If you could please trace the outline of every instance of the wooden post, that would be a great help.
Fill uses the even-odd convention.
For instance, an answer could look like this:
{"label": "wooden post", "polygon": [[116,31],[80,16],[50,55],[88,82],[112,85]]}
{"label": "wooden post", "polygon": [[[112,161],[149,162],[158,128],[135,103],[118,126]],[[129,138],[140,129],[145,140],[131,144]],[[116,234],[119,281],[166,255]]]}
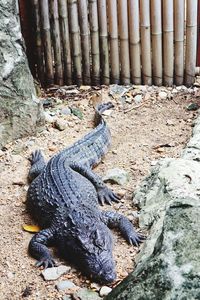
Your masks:
{"label": "wooden post", "polygon": [[68,0],[69,10],[70,22],[71,40],[72,44],[72,48],[73,52],[72,53],[74,69],[74,75],[76,82],[77,85],[81,85],[82,83],[82,74],[81,55],[81,51],[80,36],[80,32],[78,19],[78,15],[77,0]]}
{"label": "wooden post", "polygon": [[121,80],[123,84],[130,84],[130,67],[129,48],[129,44],[128,25],[128,15],[127,0],[118,0],[119,9],[118,13],[119,17],[119,25],[120,45],[120,52],[121,72]]}
{"label": "wooden post", "polygon": [[45,67],[46,71],[46,84],[49,85],[53,84],[54,82],[53,62],[52,51],[51,37],[50,28],[49,13],[49,9],[48,0],[42,0],[44,1],[40,1],[41,20],[42,26],[42,35],[44,50]]}
{"label": "wooden post", "polygon": [[58,0],[58,7],[59,13],[60,27],[61,37],[62,49],[63,61],[64,81],[67,85],[71,85],[72,83],[72,64],[70,43],[69,28],[69,24],[68,11],[67,4],[66,0]]}
{"label": "wooden post", "polygon": [[54,53],[55,74],[55,83],[59,85],[63,85],[63,72],[61,56],[61,47],[60,34],[59,21],[58,8],[58,4],[57,0],[50,0],[50,13],[51,31],[52,41]]}
{"label": "wooden post", "polygon": [[175,79],[175,84],[177,85],[181,85],[183,84],[184,74],[184,27],[185,7],[185,0],[175,0],[174,5],[174,25],[175,29],[174,38],[175,46],[174,61],[175,75],[174,73]]}
{"label": "wooden post", "polygon": [[131,0],[127,3],[129,4],[128,8],[129,16],[129,29],[130,49],[130,53],[131,73],[131,79],[132,83],[137,84],[141,84],[141,70],[140,49],[140,38],[139,17],[139,0]]}
{"label": "wooden post", "polygon": [[191,86],[194,82],[195,78],[196,56],[197,35],[197,0],[187,0],[187,7],[186,5],[187,10],[186,31],[186,56],[185,63],[186,61],[185,70],[185,83],[187,86]]}
{"label": "wooden post", "polygon": [[108,6],[108,18],[109,26],[110,46],[110,57],[111,77],[111,82],[117,84],[119,83],[120,79],[120,75],[119,56],[119,50],[118,31],[118,26],[117,7],[117,1],[115,0],[107,0]]}
{"label": "wooden post", "polygon": [[161,0],[151,0],[151,22],[152,28],[151,26],[152,40],[152,52],[153,80],[154,84],[158,86],[162,85],[162,77],[163,73],[162,60],[162,27],[161,6]]}
{"label": "wooden post", "polygon": [[173,33],[174,29],[173,22],[173,0],[163,0],[163,55],[163,62],[164,76],[163,81],[164,85],[168,86],[172,86],[173,82],[174,68],[174,46]]}
{"label": "wooden post", "polygon": [[151,58],[151,38],[150,17],[150,1],[148,0],[140,0],[140,9],[141,19],[140,23],[141,29],[141,49],[142,67],[142,71],[143,83],[147,85],[151,85],[152,83],[152,70],[151,63],[152,65]]}
{"label": "wooden post", "polygon": [[99,26],[99,30],[100,50],[100,58],[101,70],[101,75],[102,83],[107,85],[110,83],[109,68],[109,61],[108,42],[108,38],[107,19],[107,13],[106,0],[98,0],[98,8]]}
{"label": "wooden post", "polygon": [[91,42],[92,62],[92,80],[93,84],[98,85],[100,84],[100,63],[99,44],[99,34],[98,19],[97,4],[97,0],[88,0],[89,4],[89,18],[90,22]]}
{"label": "wooden post", "polygon": [[88,4],[87,0],[79,0],[78,3],[79,16],[80,28],[81,40],[82,50],[82,54],[83,74],[83,83],[89,85],[91,84],[90,65],[90,35],[89,31],[88,12]]}

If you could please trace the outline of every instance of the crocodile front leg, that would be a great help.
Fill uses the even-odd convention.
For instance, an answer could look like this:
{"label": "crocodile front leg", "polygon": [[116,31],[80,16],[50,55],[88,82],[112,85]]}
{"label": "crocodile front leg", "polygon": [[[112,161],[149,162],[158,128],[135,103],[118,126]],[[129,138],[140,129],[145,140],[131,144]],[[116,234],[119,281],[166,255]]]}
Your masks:
{"label": "crocodile front leg", "polygon": [[136,232],[133,225],[128,219],[128,218],[116,212],[110,211],[102,211],[102,220],[108,227],[113,228],[118,228],[127,242],[133,245],[134,245],[138,246],[145,238],[144,236]]}
{"label": "crocodile front leg", "polygon": [[86,166],[80,165],[77,163],[74,162],[70,164],[70,167],[75,171],[79,173],[83,176],[90,180],[96,189],[98,197],[99,202],[102,206],[106,201],[106,203],[111,204],[112,200],[114,202],[119,202],[120,198],[110,189],[105,185],[100,176],[99,176],[93,172],[90,168]]}
{"label": "crocodile front leg", "polygon": [[28,175],[28,178],[30,182],[32,181],[43,171],[46,166],[46,164],[43,156],[40,150],[37,150],[33,152],[31,157],[30,160],[31,164],[31,168]]}
{"label": "crocodile front leg", "polygon": [[50,228],[42,230],[40,232],[34,235],[29,244],[29,251],[32,256],[38,260],[38,261],[36,264],[37,267],[43,266],[45,268],[51,267],[55,266],[55,263],[53,259],[47,246],[54,238],[55,232]]}

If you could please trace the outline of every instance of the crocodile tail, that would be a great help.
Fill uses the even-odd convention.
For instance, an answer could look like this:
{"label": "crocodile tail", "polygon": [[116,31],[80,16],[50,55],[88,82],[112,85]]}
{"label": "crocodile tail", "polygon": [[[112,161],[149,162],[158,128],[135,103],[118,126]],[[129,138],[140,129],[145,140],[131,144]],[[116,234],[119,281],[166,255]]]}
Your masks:
{"label": "crocodile tail", "polygon": [[104,111],[110,109],[114,107],[114,105],[110,102],[106,102],[108,103],[102,103],[97,105],[95,111],[95,126],[96,126],[101,123],[102,119],[103,121],[102,115]]}

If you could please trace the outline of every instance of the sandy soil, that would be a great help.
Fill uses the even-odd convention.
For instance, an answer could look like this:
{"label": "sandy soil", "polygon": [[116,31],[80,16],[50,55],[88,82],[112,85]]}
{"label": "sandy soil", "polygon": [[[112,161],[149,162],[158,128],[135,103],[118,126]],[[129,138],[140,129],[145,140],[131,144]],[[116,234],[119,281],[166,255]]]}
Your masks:
{"label": "sandy soil", "polygon": [[[41,270],[34,266],[35,260],[29,256],[27,250],[32,234],[21,229],[23,224],[33,224],[33,221],[27,213],[25,203],[28,184],[26,179],[29,168],[28,158],[33,150],[39,148],[43,150],[47,159],[57,152],[80,138],[92,128],[92,121],[94,113],[93,106],[101,91],[89,90],[82,90],[76,97],[66,96],[52,108],[47,110],[67,123],[67,128],[63,131],[59,131],[50,123],[46,123],[45,128],[35,137],[24,138],[6,146],[4,150],[0,152],[0,273],[0,299],[10,300],[19,299],[62,299],[65,292],[58,292],[55,287],[56,282],[60,280],[69,279],[81,287],[90,287],[91,282],[72,267],[70,273],[62,276],[59,280],[47,282],[40,276]],[[158,95],[160,89],[153,88],[141,91],[143,99],[139,105],[135,104],[133,98],[136,91],[132,90],[127,93],[127,102],[122,103],[119,96],[109,97],[108,89],[104,88],[102,93],[105,101],[110,100],[116,105],[111,114],[105,118],[109,125],[112,135],[112,145],[111,149],[102,162],[96,169],[97,174],[105,175],[107,169],[115,167],[121,168],[129,172],[130,180],[126,186],[111,185],[115,191],[125,195],[119,204],[114,204],[112,208],[127,216],[138,226],[134,216],[137,210],[132,205],[132,198],[133,192],[144,176],[148,174],[150,166],[154,161],[163,157],[178,157],[191,135],[192,121],[197,113],[193,111],[187,111],[186,106],[192,102],[198,102],[192,90],[180,91],[167,99],[161,100]],[[114,254],[117,265],[118,282],[124,278],[134,267],[134,256],[140,250],[127,244],[118,233],[114,232],[115,241]],[[60,115],[59,111],[68,105],[79,108],[83,114],[82,120],[73,115]],[[163,89],[171,95],[173,89]],[[61,262],[69,265],[69,262]],[[59,258],[55,259],[60,262]]]}

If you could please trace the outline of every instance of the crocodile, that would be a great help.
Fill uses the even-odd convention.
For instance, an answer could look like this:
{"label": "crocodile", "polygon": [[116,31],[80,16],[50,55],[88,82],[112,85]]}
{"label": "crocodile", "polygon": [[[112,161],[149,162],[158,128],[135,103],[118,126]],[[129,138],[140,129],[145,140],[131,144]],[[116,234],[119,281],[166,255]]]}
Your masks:
{"label": "crocodile", "polygon": [[119,197],[110,189],[106,186],[101,177],[94,173],[92,169],[99,163],[109,148],[111,139],[110,131],[102,115],[105,110],[113,107],[112,102],[98,104],[95,115],[95,128],[81,139],[69,147],[56,154],[46,163],[41,151],[37,150],[32,153],[31,162],[31,167],[29,173],[30,185],[27,194],[27,207],[30,212],[41,228],[41,230],[33,236],[29,244],[29,252],[37,261],[36,266],[45,268],[55,266],[55,262],[47,246],[55,245],[64,258],[76,264],[82,272],[97,282],[110,283],[116,279],[115,263],[113,257],[113,242],[111,232],[109,228],[118,228],[128,243],[138,246],[143,240],[143,236],[135,231],[134,227],[130,221],[124,216],[114,211],[100,211],[99,204],[119,202]]}

